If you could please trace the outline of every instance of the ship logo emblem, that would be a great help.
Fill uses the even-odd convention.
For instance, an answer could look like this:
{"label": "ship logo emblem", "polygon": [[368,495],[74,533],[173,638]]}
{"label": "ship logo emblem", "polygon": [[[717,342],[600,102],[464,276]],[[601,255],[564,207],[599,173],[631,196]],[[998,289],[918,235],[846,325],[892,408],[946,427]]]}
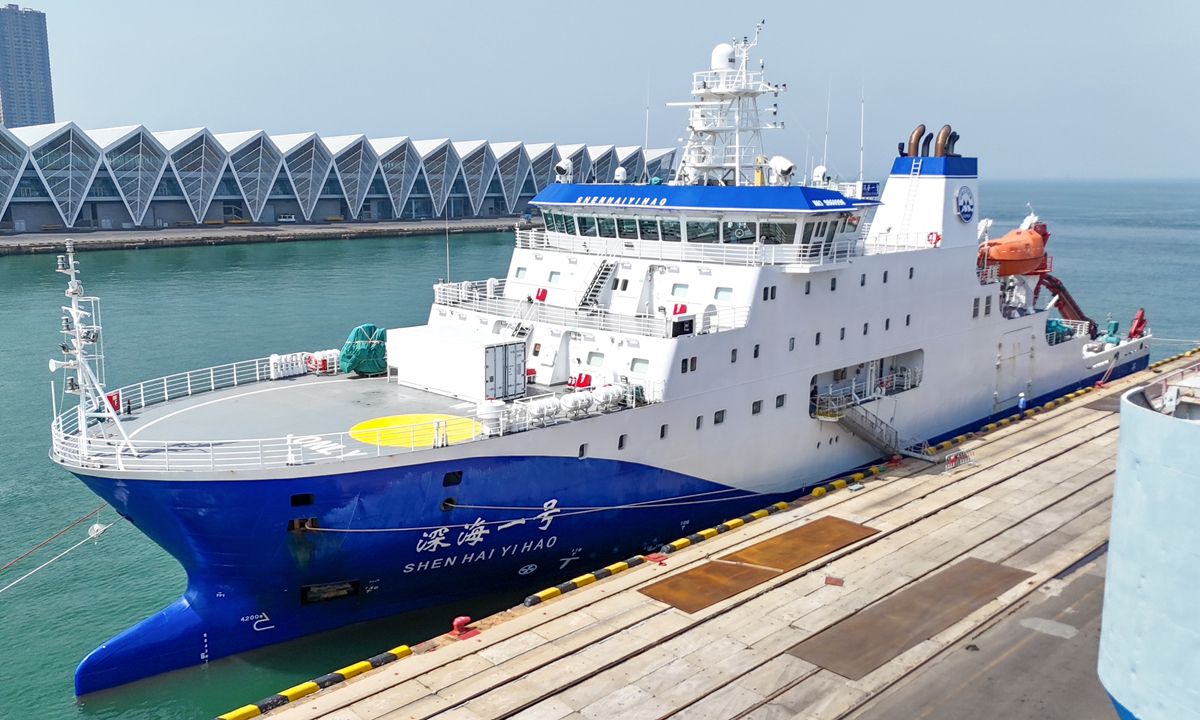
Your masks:
{"label": "ship logo emblem", "polygon": [[971,189],[966,186],[961,186],[956,197],[956,210],[958,215],[963,222],[970,222],[974,215],[975,205],[975,201]]}

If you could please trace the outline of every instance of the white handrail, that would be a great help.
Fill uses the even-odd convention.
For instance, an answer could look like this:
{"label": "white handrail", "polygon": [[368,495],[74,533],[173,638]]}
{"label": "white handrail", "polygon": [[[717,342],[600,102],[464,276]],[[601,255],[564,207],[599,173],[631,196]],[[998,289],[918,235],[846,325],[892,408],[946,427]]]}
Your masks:
{"label": "white handrail", "polygon": [[134,440],[127,443],[118,437],[88,437],[86,455],[82,452],[73,409],[65,411],[52,421],[52,458],[65,465],[83,469],[116,469],[145,472],[215,471],[282,468],[297,465],[327,464],[462,444],[610,412],[614,412],[663,401],[662,382],[630,383],[619,403],[587,408],[569,415],[533,418],[526,402],[513,402],[499,418],[470,417],[395,425],[354,432],[346,431],[308,435],[226,440]]}

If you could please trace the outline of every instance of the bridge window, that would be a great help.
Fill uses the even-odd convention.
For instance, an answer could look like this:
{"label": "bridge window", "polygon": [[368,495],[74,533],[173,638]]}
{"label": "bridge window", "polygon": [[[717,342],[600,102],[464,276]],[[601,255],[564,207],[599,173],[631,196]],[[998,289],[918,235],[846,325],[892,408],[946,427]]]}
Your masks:
{"label": "bridge window", "polygon": [[718,232],[718,224],[714,221],[688,221],[686,225],[687,231],[687,241],[690,243],[715,243],[719,241]]}
{"label": "bridge window", "polygon": [[584,236],[597,236],[597,223],[595,218],[590,216],[578,216],[578,227],[579,235]]}
{"label": "bridge window", "polygon": [[732,299],[732,288],[726,287],[717,287],[714,294],[714,299],[721,301],[728,301]]}
{"label": "bridge window", "polygon": [[637,220],[633,218],[618,218],[616,222],[617,224],[618,236],[622,239],[638,240]]}
{"label": "bridge window", "polygon": [[659,240],[659,231],[657,219],[642,219],[638,221],[641,238],[643,240],[651,240],[655,241]]}
{"label": "bridge window", "polygon": [[774,222],[762,222],[759,226],[759,233],[761,242],[765,244],[793,244],[795,240],[796,228],[796,223]]}
{"label": "bridge window", "polygon": [[678,242],[682,241],[682,234],[681,225],[678,220],[670,220],[664,219],[660,220],[661,238],[663,241]]}
{"label": "bridge window", "polygon": [[724,243],[733,243],[748,244],[753,243],[756,239],[756,223],[752,222],[733,222],[727,221],[722,223],[723,239]]}
{"label": "bridge window", "polygon": [[599,237],[614,238],[616,237],[616,226],[615,221],[611,218],[598,218],[597,220]]}
{"label": "bridge window", "polygon": [[576,229],[574,215],[560,215],[563,221],[564,231],[568,234],[576,234]]}
{"label": "bridge window", "polygon": [[809,222],[805,224],[803,233],[802,238],[802,244],[808,244],[811,240],[814,233],[814,222]]}

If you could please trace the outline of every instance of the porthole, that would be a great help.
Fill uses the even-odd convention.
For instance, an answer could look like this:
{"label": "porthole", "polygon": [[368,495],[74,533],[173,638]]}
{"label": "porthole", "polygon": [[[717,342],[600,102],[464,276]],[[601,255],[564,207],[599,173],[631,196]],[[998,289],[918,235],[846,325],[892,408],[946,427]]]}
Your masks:
{"label": "porthole", "polygon": [[664,439],[667,437],[668,427],[667,423],[660,426],[660,439]]}
{"label": "porthole", "polygon": [[621,434],[618,439],[618,450],[622,450],[625,448],[627,436],[626,434]]}
{"label": "porthole", "polygon": [[888,281],[888,271],[884,270],[882,278],[882,281],[885,285]]}
{"label": "porthole", "polygon": [[821,334],[822,333],[818,332],[815,335],[815,345],[819,346],[821,341]]}
{"label": "porthole", "polygon": [[860,287],[865,286],[866,274],[865,273],[860,275]]}
{"label": "porthole", "polygon": [[862,333],[864,336],[868,334],[868,329],[869,323],[864,323],[863,328],[863,333]]}
{"label": "porthole", "polygon": [[770,289],[770,297],[771,301],[776,299],[776,294],[777,286],[771,286]]}
{"label": "porthole", "polygon": [[840,340],[844,340],[845,336],[845,329],[843,326],[840,330]]}
{"label": "porthole", "polygon": [[909,279],[913,279],[914,275],[914,268],[910,267],[908,275]]}
{"label": "porthole", "polygon": [[885,319],[885,331],[889,330],[890,328],[890,318],[886,318],[888,319]]}
{"label": "porthole", "polygon": [[752,402],[752,414],[756,415],[761,413],[762,407],[762,400],[757,400]]}
{"label": "porthole", "polygon": [[584,443],[580,444],[578,452],[578,458],[583,459],[587,457],[588,449],[588,444]]}
{"label": "porthole", "polygon": [[907,326],[909,326],[911,321],[911,315],[906,315],[905,324]]}
{"label": "porthole", "polygon": [[805,293],[803,294],[807,295],[811,294],[811,281],[805,281]]}
{"label": "porthole", "polygon": [[836,276],[835,278],[831,278],[830,286],[830,290],[832,291],[836,291],[836,287],[837,281]]}
{"label": "porthole", "polygon": [[696,418],[695,427],[697,430],[701,429],[703,420],[703,416],[697,416]]}
{"label": "porthole", "polygon": [[789,338],[789,351],[794,351],[795,347],[795,339],[796,338],[793,337]]}
{"label": "porthole", "polygon": [[737,350],[736,348],[731,350],[731,363],[736,363],[737,359]]}
{"label": "porthole", "polygon": [[714,424],[720,424],[724,422],[725,416],[725,410],[719,410],[714,413]]}
{"label": "porthole", "polygon": [[753,357],[757,359],[760,355],[760,346],[759,344],[755,344],[753,348]]}
{"label": "porthole", "polygon": [[780,408],[785,406],[786,400],[786,394],[781,394],[776,396],[775,403],[776,408]]}

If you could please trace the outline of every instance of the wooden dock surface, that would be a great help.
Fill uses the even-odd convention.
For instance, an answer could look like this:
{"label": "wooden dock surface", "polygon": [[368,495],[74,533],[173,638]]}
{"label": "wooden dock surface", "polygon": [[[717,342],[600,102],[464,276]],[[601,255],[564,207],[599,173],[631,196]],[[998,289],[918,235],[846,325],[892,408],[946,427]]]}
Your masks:
{"label": "wooden dock surface", "polygon": [[[1023,598],[1107,542],[1117,445],[1118,414],[1091,406],[1099,398],[1115,396],[1153,376],[1143,371],[1065,405],[966,442],[977,464],[946,473],[942,466],[912,460],[864,482],[864,490],[830,493],[645,564],[528,608],[518,607],[477,624],[484,631],[468,639],[436,638],[437,650],[400,659],[268,713],[281,720],[366,720],[601,719],[843,718],[960,639],[1012,610]],[[1026,578],[934,635],[915,644],[854,681],[788,653],[796,645],[967,558],[1002,564]],[[830,516],[866,526],[877,532],[689,614],[639,591],[663,580]]]}

